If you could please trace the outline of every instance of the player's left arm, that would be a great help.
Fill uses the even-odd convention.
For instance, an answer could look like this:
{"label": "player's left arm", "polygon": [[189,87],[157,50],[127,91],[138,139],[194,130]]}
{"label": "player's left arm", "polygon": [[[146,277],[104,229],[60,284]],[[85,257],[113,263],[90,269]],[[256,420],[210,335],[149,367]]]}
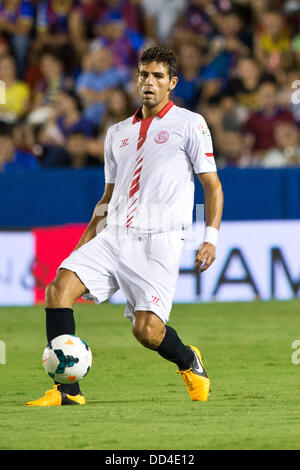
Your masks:
{"label": "player's left arm", "polygon": [[[203,188],[204,194],[206,227],[211,227],[218,231],[220,226],[223,208],[223,195],[222,186],[218,176],[217,172],[209,172],[205,173],[199,173],[197,176]],[[200,246],[195,259],[195,268],[201,272],[202,272],[209,268],[216,258],[216,244],[205,240]]]}

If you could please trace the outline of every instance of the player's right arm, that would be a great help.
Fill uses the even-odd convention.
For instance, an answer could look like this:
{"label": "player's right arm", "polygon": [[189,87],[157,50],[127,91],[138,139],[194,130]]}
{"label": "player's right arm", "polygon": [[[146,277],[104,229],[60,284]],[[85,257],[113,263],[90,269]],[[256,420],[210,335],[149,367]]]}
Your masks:
{"label": "player's right arm", "polygon": [[117,170],[117,164],[113,154],[113,135],[110,127],[107,132],[104,145],[104,157],[105,189],[102,197],[95,207],[92,218],[83,234],[75,248],[76,250],[95,237],[106,225],[108,210],[108,205],[112,197],[115,185]]}
{"label": "player's right arm", "polygon": [[97,233],[98,233],[106,226],[106,222],[108,210],[108,205],[112,197],[113,191],[115,185],[111,183],[107,183],[105,186],[104,192],[102,197],[95,207],[92,218],[75,248],[76,249],[80,248],[83,245],[95,237]]}

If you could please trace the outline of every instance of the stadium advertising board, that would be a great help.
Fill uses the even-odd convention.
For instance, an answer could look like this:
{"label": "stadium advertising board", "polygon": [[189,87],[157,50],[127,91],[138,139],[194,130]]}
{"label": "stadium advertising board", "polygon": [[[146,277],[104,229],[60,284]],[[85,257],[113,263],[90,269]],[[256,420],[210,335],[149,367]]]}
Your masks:
{"label": "stadium advertising board", "polygon": [[34,292],[35,280],[31,272],[32,263],[35,257],[35,253],[34,238],[31,232],[0,232],[0,305],[30,305],[34,304]]}
{"label": "stadium advertising board", "polygon": [[[186,235],[181,261],[180,274],[173,302],[247,301],[257,299],[268,300],[273,298],[279,300],[290,299],[298,296],[300,284],[300,256],[298,247],[300,236],[300,221],[230,222],[226,221],[222,223],[217,250],[217,258],[208,270],[200,274],[194,271],[194,261],[199,242],[203,236],[203,225],[195,225]],[[73,225],[69,226],[37,229],[30,232],[0,232],[0,305],[30,305],[43,302],[45,286],[52,280],[61,261],[72,251],[85,227],[84,225]],[[110,300],[114,303],[124,303],[125,299],[119,290]]]}

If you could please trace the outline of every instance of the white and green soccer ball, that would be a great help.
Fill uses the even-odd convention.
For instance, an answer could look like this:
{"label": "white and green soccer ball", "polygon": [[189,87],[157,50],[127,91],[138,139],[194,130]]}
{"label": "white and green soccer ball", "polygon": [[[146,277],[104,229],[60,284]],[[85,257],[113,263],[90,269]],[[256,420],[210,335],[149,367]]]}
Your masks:
{"label": "white and green soccer ball", "polygon": [[56,382],[64,384],[73,383],[77,382],[87,375],[92,365],[92,354],[90,349],[86,343],[80,338],[73,335],[65,334],[56,337],[48,344],[43,353],[42,360],[43,366],[50,377]]}

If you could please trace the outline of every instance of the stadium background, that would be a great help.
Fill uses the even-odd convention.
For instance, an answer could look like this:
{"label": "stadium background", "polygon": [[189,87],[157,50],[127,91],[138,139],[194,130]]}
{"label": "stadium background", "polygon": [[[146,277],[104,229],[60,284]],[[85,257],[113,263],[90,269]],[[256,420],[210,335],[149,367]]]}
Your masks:
{"label": "stadium background", "polygon": [[[298,296],[299,287],[300,191],[300,95],[300,44],[299,23],[300,1],[214,0],[101,0],[47,1],[0,1],[0,79],[6,90],[6,102],[0,105],[0,305],[30,305],[43,302],[45,284],[52,280],[59,262],[71,251],[88,221],[104,187],[103,146],[106,130],[112,124],[132,114],[139,104],[135,88],[136,61],[142,49],[155,44],[172,46],[178,55],[180,81],[172,98],[175,103],[204,114],[212,133],[216,158],[225,196],[224,214],[217,259],[213,267],[200,277],[192,272],[195,244],[188,246],[183,256],[175,302],[196,302],[218,300],[290,299]],[[203,203],[202,189],[196,181],[195,203]],[[112,301],[123,302],[122,296],[116,296]]]}

